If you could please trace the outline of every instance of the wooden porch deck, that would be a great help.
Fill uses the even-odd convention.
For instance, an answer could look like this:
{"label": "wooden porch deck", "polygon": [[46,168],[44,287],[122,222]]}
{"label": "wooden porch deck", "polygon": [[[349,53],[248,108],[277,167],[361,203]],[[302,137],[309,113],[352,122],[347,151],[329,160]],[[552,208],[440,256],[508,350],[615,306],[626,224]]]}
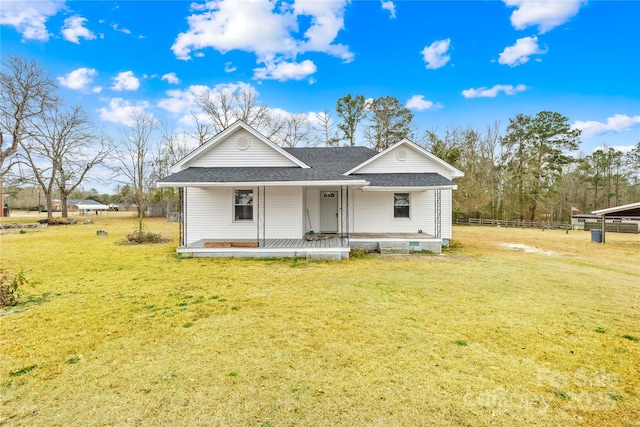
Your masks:
{"label": "wooden porch deck", "polygon": [[[261,240],[258,248],[263,249],[305,249],[328,248],[348,248],[347,239],[342,239],[338,236],[334,236],[329,238],[313,240],[299,239],[265,239],[263,245]],[[242,243],[257,242],[257,239],[203,239],[188,245],[188,248],[205,248],[205,243],[210,242],[222,243],[227,242],[233,243],[234,242]],[[257,248],[246,248],[255,250]]]}
{"label": "wooden porch deck", "polygon": [[351,233],[348,238],[342,238],[336,235],[311,235],[304,239],[266,239],[260,242],[258,247],[247,247],[246,243],[256,243],[257,239],[201,239],[186,246],[178,247],[177,252],[184,257],[300,257],[310,259],[322,259],[339,260],[348,258],[351,249],[364,249],[379,250],[383,245],[388,246],[397,244],[415,250],[427,250],[440,253],[442,240],[424,233]]}

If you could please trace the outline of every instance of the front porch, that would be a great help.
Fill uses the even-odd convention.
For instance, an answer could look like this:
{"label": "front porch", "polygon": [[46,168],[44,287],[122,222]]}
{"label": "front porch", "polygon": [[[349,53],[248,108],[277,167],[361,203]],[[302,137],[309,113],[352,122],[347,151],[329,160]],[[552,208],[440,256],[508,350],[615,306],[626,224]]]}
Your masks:
{"label": "front porch", "polygon": [[442,248],[442,240],[423,233],[354,233],[345,238],[337,235],[308,235],[303,239],[266,239],[258,241],[254,239],[201,239],[187,246],[177,247],[177,253],[184,258],[197,257],[270,258],[290,257],[303,258],[310,260],[337,260],[348,259],[350,251],[354,249],[377,251],[384,254],[419,252],[425,251],[440,253]]}

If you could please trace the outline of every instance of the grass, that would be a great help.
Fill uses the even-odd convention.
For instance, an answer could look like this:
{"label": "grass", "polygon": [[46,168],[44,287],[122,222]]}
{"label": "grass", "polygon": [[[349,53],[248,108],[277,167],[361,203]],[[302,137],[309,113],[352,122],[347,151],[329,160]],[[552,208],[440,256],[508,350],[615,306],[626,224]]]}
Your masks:
{"label": "grass", "polygon": [[[588,425],[633,426],[640,417],[640,382],[638,372],[640,326],[638,291],[640,236],[608,233],[606,245],[592,244],[587,232],[455,227],[456,247],[441,256],[384,257],[368,255],[341,262],[309,262],[302,260],[179,259],[175,254],[178,225],[150,219],[146,228],[173,239],[170,243],[150,245],[120,245],[121,240],[136,227],[135,220],[99,216],[92,223],[0,235],[1,263],[23,273],[32,285],[24,289],[23,304],[0,312],[0,424],[20,426],[252,425],[291,426],[342,425],[470,425]],[[505,244],[527,245],[545,253],[528,252]],[[108,231],[108,236],[96,237],[98,229]]]}

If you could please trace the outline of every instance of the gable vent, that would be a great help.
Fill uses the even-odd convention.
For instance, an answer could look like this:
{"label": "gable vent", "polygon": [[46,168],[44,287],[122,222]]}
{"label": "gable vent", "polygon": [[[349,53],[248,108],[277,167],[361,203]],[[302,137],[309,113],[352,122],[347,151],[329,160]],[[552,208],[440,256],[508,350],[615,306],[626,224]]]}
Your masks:
{"label": "gable vent", "polygon": [[236,144],[237,148],[241,150],[245,150],[249,148],[250,144],[250,141],[245,137],[239,137],[236,142]]}
{"label": "gable vent", "polygon": [[407,156],[407,152],[403,149],[399,149],[396,153],[396,157],[399,161],[403,161],[406,160]]}

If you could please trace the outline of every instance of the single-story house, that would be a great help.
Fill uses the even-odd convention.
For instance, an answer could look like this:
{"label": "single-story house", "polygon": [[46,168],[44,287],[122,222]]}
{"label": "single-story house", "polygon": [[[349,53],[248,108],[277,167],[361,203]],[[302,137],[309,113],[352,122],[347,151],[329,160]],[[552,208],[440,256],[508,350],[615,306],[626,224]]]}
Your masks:
{"label": "single-story house", "polygon": [[300,256],[312,259],[320,258],[337,259],[347,258],[351,249],[377,249],[383,252],[403,252],[426,250],[439,253],[452,237],[452,191],[458,187],[452,179],[464,176],[461,171],[406,139],[381,152],[364,147],[320,147],[282,148],[243,122],[238,121],[186,156],[172,167],[171,174],[157,182],[158,187],[175,187],[181,189],[181,237],[177,251],[185,256],[226,256],[249,257]]}

